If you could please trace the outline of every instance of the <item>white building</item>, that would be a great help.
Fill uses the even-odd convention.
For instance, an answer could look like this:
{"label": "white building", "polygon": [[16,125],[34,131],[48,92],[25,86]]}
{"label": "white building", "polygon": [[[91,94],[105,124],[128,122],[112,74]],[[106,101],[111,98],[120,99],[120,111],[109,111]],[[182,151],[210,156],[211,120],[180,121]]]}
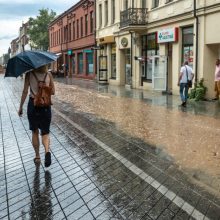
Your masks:
{"label": "white building", "polygon": [[213,91],[215,60],[220,57],[220,32],[219,28],[220,12],[220,0],[151,0],[96,0],[96,32],[97,44],[104,48],[98,51],[99,76],[99,80],[107,80],[108,84],[131,86],[135,88],[160,91],[169,91],[175,94],[179,94],[179,89],[177,85],[179,69],[184,60],[188,60],[194,70],[196,80],[203,78],[205,79],[205,84],[208,88],[207,97],[213,97]]}

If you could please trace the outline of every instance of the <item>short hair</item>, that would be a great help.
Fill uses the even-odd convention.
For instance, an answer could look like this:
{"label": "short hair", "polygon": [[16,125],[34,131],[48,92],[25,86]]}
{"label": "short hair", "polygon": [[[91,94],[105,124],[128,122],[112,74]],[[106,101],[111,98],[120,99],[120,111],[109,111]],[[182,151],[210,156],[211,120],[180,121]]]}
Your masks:
{"label": "short hair", "polygon": [[188,65],[188,61],[186,61],[185,60],[184,65]]}

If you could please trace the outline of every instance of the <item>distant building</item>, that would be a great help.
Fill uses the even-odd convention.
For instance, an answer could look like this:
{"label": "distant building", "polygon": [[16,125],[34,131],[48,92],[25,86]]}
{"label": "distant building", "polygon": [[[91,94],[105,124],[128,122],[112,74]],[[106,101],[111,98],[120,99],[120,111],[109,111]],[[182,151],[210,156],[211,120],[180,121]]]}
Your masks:
{"label": "distant building", "polygon": [[56,71],[59,70],[64,69],[66,75],[82,78],[90,79],[94,79],[96,76],[96,51],[92,50],[96,45],[95,38],[95,16],[94,9],[95,1],[89,0],[81,0],[50,23],[49,28],[49,50],[60,55],[56,65],[52,69]]}
{"label": "distant building", "polygon": [[30,50],[31,48],[29,42],[29,37],[27,33],[29,23],[28,25],[28,22],[24,23],[21,24],[23,25],[19,28],[19,32],[18,43],[17,41],[18,45],[18,53],[23,51],[23,46],[25,50]]}
{"label": "distant building", "polygon": [[15,39],[11,41],[11,57],[15,56],[18,52],[18,48],[19,48],[18,42],[19,38],[18,37],[16,38]]}

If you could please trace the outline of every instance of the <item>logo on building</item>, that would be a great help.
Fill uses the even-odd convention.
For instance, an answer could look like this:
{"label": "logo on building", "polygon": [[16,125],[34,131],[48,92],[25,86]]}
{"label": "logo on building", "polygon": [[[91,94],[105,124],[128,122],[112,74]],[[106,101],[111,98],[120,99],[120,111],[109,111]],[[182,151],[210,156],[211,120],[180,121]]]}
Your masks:
{"label": "logo on building", "polygon": [[128,39],[125,37],[124,36],[121,40],[121,44],[123,47],[127,47],[128,43]]}
{"label": "logo on building", "polygon": [[178,40],[178,28],[168,28],[170,29],[165,29],[158,31],[157,36],[157,42],[160,43],[175,42],[179,41]]}

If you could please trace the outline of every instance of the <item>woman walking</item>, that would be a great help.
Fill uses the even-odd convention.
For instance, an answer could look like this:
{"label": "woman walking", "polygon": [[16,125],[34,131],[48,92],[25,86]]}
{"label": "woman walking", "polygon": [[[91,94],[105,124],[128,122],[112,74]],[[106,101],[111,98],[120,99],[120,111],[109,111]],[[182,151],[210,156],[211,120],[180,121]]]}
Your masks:
{"label": "woman walking", "polygon": [[215,73],[215,85],[214,89],[215,93],[215,98],[212,100],[219,100],[220,90],[220,59],[218,59],[216,60]]}
{"label": "woman walking", "polygon": [[36,106],[36,97],[39,91],[39,83],[44,83],[44,85],[51,89],[51,95],[55,95],[55,89],[52,74],[48,72],[47,64],[26,74],[25,77],[24,86],[20,104],[20,107],[18,111],[18,115],[22,117],[23,111],[23,105],[28,94],[28,91],[30,87],[29,103],[28,101],[27,113],[29,124],[30,129],[32,132],[32,144],[35,151],[35,155],[34,162],[39,164],[40,160],[40,156],[39,149],[40,144],[39,135],[39,130],[41,133],[42,141],[45,151],[45,167],[49,167],[51,164],[51,156],[50,149],[49,144],[50,146],[50,140],[49,136],[51,119],[51,105],[45,106]]}

